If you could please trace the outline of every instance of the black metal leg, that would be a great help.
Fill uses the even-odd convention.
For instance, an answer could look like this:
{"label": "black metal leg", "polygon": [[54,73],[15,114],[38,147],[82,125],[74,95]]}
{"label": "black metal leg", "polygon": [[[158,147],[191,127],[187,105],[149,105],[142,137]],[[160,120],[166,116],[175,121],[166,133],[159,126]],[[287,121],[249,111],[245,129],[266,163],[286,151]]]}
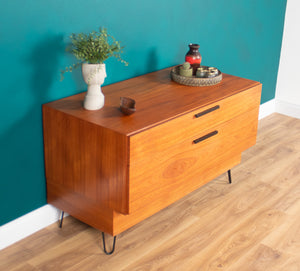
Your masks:
{"label": "black metal leg", "polygon": [[229,184],[233,183],[232,182],[231,175],[231,170],[228,170],[227,172],[228,174]]}
{"label": "black metal leg", "polygon": [[115,249],[116,237],[115,235],[113,241],[113,246],[111,251],[109,252],[107,252],[105,242],[105,236],[103,231],[102,233],[103,247],[105,254],[110,255],[114,252]]}
{"label": "black metal leg", "polygon": [[61,217],[60,221],[59,228],[62,228],[63,221],[64,215],[64,211],[61,212]]}

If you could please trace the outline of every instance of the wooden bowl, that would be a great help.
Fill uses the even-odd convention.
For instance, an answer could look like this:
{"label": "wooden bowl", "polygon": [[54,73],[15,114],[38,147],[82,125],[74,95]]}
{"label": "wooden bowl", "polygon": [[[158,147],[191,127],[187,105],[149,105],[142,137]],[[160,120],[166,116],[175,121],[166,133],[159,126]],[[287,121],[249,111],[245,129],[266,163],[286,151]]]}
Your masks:
{"label": "wooden bowl", "polygon": [[135,100],[127,97],[120,97],[120,108],[122,113],[126,115],[130,115],[134,113],[136,111],[135,104],[136,103]]}

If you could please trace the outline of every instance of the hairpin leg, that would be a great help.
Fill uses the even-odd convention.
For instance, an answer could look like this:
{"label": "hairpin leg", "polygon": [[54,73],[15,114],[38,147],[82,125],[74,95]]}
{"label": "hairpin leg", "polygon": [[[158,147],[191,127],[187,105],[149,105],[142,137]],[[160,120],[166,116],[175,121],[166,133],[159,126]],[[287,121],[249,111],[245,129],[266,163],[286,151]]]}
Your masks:
{"label": "hairpin leg", "polygon": [[232,182],[231,175],[231,170],[228,170],[227,172],[228,174],[229,184],[233,183]]}
{"label": "hairpin leg", "polygon": [[59,228],[62,228],[63,221],[64,215],[64,211],[61,212],[61,217],[60,221]]}
{"label": "hairpin leg", "polygon": [[103,247],[103,249],[105,253],[105,254],[110,255],[114,252],[115,249],[116,237],[115,235],[113,241],[113,246],[111,251],[109,252],[107,252],[105,242],[105,236],[103,231],[102,233]]}

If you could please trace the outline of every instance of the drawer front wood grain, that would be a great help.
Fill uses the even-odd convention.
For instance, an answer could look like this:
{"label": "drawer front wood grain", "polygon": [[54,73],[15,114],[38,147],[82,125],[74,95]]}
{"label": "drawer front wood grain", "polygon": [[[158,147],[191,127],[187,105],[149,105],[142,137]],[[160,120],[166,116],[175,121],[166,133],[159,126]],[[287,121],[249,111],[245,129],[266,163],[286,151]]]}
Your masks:
{"label": "drawer front wood grain", "polygon": [[[258,107],[260,102],[260,97],[261,85],[259,85],[235,95],[213,104],[193,111],[187,114],[142,132],[131,137],[131,141],[134,145],[130,152],[131,161],[142,159],[147,156],[162,150],[173,146],[174,142],[181,142],[190,137],[200,136],[201,133],[221,123],[229,120],[243,113]],[[160,144],[156,144],[158,140]]]}
{"label": "drawer front wood grain", "polygon": [[[217,171],[228,170],[226,160],[232,157],[237,157],[246,149],[255,144],[256,140],[258,107],[224,123],[212,127],[204,131],[200,131],[193,136],[188,136],[184,141],[178,142],[174,137],[169,147],[161,146],[159,138],[148,138],[148,144],[143,143],[145,149],[147,145],[151,150],[156,143],[155,152],[147,151],[147,155],[130,161],[130,184],[129,188],[130,212],[133,212],[147,204],[153,204],[156,199],[159,201],[161,206],[165,207],[173,202],[173,200],[179,198],[196,189],[208,181],[206,176],[211,175],[211,171],[218,169]],[[131,149],[135,149],[134,142],[131,142]],[[195,142],[198,138],[203,139],[196,143]]]}

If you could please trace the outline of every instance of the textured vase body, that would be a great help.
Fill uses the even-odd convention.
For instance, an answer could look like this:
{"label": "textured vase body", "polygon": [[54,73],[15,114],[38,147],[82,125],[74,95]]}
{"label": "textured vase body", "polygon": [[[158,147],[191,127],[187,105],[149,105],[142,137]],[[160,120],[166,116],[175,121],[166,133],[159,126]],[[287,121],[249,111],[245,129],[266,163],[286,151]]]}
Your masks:
{"label": "textured vase body", "polygon": [[193,68],[193,73],[195,76],[198,66],[199,68],[201,63],[202,57],[199,51],[200,46],[197,44],[189,44],[189,50],[186,55],[185,57],[185,61],[190,63]]}
{"label": "textured vase body", "polygon": [[82,72],[83,78],[85,82],[88,86],[87,92],[83,103],[83,107],[88,110],[96,110],[101,109],[104,105],[104,103],[105,99],[101,89],[101,85],[103,84],[106,77],[106,69],[105,64],[89,64],[86,63],[82,64]]}

